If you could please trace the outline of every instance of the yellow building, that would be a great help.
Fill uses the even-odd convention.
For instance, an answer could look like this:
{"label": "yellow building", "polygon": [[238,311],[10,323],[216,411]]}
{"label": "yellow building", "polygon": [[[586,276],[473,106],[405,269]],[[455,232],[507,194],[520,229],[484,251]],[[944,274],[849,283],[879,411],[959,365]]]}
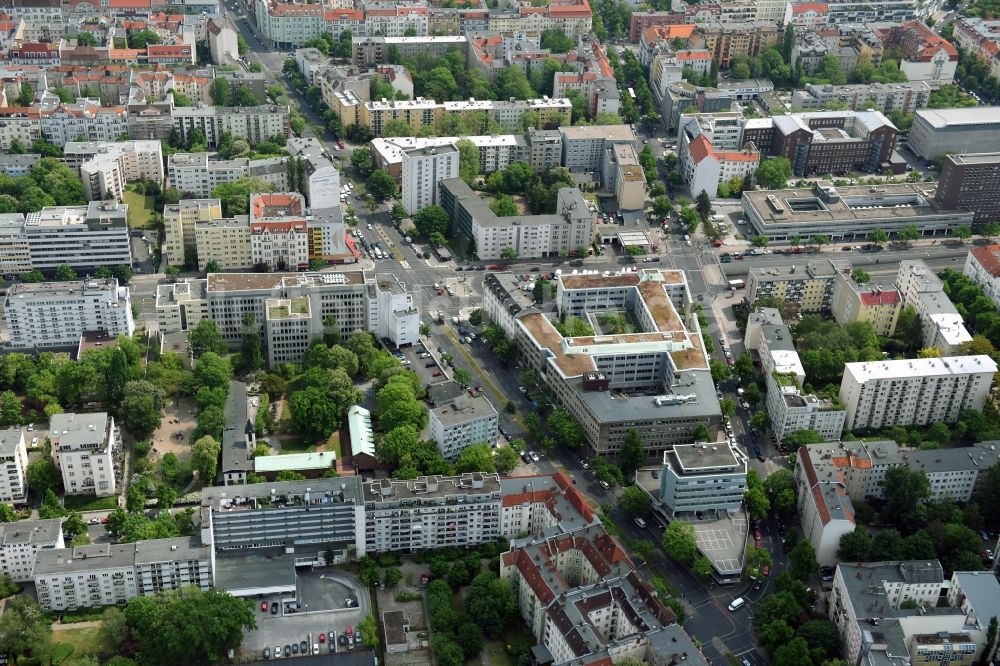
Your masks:
{"label": "yellow building", "polygon": [[248,270],[253,266],[249,223],[246,215],[235,218],[220,218],[196,222],[195,226],[198,269],[204,271],[209,261],[215,261],[221,270]]}
{"label": "yellow building", "polygon": [[698,34],[704,41],[704,48],[710,51],[720,67],[726,68],[730,66],[732,58],[743,55],[752,57],[778,43],[784,32],[777,23],[745,22],[747,23],[711,23],[699,26]]}
{"label": "yellow building", "polygon": [[829,260],[777,268],[752,268],[747,278],[747,297],[750,304],[764,297],[773,297],[786,302],[796,304],[801,312],[819,312],[831,310],[835,279],[839,269],[851,270],[849,262]]}
{"label": "yellow building", "polygon": [[169,265],[181,266],[185,265],[185,253],[196,252],[197,244],[195,230],[195,223],[222,218],[221,203],[219,199],[190,199],[181,201],[177,204],[164,206],[164,220],[165,234],[164,253]]}
{"label": "yellow building", "polygon": [[401,120],[410,126],[416,135],[424,127],[433,128],[437,120],[443,113],[443,105],[439,104],[432,100],[419,98],[415,100],[393,101],[372,101],[366,102],[361,106],[359,122],[361,126],[370,128],[376,138],[382,136],[383,127],[390,120]]}
{"label": "yellow building", "polygon": [[478,133],[490,131],[521,132],[522,117],[529,112],[537,113],[539,125],[557,126],[571,124],[572,104],[567,98],[551,98],[505,101],[473,100],[451,101],[439,103],[419,97],[415,100],[397,101],[366,101],[360,109],[360,124],[371,129],[375,137],[384,136],[384,128],[387,122],[394,119],[404,121],[417,135],[423,127],[436,128],[439,119],[448,118],[456,120],[467,118],[474,119],[479,126]]}
{"label": "yellow building", "polygon": [[836,321],[841,324],[846,324],[861,321],[866,321],[871,323],[877,335],[888,337],[893,335],[897,320],[903,305],[900,293],[894,286],[885,287],[874,284],[858,284],[853,278],[851,272],[838,272],[835,279],[831,308]]}

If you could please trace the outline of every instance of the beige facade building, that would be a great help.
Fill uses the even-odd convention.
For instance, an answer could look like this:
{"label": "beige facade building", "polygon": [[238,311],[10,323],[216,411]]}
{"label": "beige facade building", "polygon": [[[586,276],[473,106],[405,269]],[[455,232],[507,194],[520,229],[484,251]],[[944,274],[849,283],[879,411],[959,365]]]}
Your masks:
{"label": "beige facade building", "polygon": [[197,238],[195,228],[197,222],[206,222],[222,218],[221,203],[219,199],[189,199],[164,207],[164,223],[165,233],[164,254],[169,265],[184,266],[187,256],[197,252]]}

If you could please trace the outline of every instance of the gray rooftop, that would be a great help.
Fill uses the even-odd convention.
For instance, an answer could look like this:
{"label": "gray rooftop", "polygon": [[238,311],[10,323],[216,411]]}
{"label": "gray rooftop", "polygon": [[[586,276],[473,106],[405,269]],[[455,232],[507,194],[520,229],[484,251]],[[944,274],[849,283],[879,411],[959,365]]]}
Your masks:
{"label": "gray rooftop", "polygon": [[368,482],[363,485],[364,502],[392,502],[402,500],[426,500],[459,496],[469,498],[477,497],[490,501],[498,501],[500,497],[500,483],[498,474],[486,474],[478,472],[449,477],[439,476],[425,476],[410,480],[382,479]]}
{"label": "gray rooftop", "polygon": [[202,544],[199,538],[192,536],[172,538],[157,539],[135,542],[134,560],[136,565],[186,560],[194,560],[209,559],[211,555],[211,548]]}
{"label": "gray rooftop", "polygon": [[924,121],[936,129],[960,126],[974,126],[1000,123],[1000,106],[984,107],[980,106],[969,108],[933,109],[920,109],[915,112],[917,122]]}
{"label": "gray rooftop", "polygon": [[930,474],[943,472],[960,471],[988,470],[1000,461],[1000,441],[987,441],[968,447],[946,448],[927,450],[906,450],[902,456],[904,464],[911,470],[920,470]]}
{"label": "gray rooftop", "polygon": [[60,536],[63,518],[55,519],[25,520],[0,524],[0,543],[4,546],[18,544],[29,544],[41,547],[47,547],[55,544]]}
{"label": "gray rooftop", "polygon": [[220,474],[232,471],[252,471],[253,465],[249,458],[249,453],[246,440],[246,430],[249,424],[247,400],[247,388],[245,383],[231,380],[225,407],[225,425],[222,435],[221,449],[222,453],[222,465],[219,471]]}
{"label": "gray rooftop", "polygon": [[42,549],[37,552],[33,575],[36,577],[51,574],[65,574],[104,569],[133,567],[135,562],[135,543],[126,544],[94,544],[61,549]]}
{"label": "gray rooftop", "polygon": [[202,489],[202,506],[218,511],[230,510],[236,503],[275,498],[285,503],[303,504],[308,493],[310,503],[320,503],[341,501],[353,504],[361,504],[361,477],[347,476],[337,478],[276,482],[270,482],[232,486],[215,486]]}
{"label": "gray rooftop", "polygon": [[53,415],[50,421],[50,437],[54,446],[59,450],[93,449],[102,447],[106,444],[109,419],[108,414],[104,412],[96,413],[65,413]]}
{"label": "gray rooftop", "polygon": [[782,324],[778,325],[768,324],[761,325],[761,335],[766,340],[768,349],[772,351],[785,351],[796,352],[793,342],[793,338],[790,330],[787,325]]}
{"label": "gray rooftop", "polygon": [[463,393],[454,398],[450,403],[437,405],[433,411],[439,421],[446,427],[492,417],[497,417],[497,411],[485,397],[471,397]]}
{"label": "gray rooftop", "polygon": [[535,493],[551,493],[545,505],[553,515],[559,517],[557,524],[543,530],[543,536],[555,536],[582,528],[599,520],[596,516],[589,523],[573,503],[581,498],[573,485],[568,482],[565,488],[561,487],[554,475],[540,475],[538,476],[528,476],[506,477],[500,479],[500,486],[505,506],[511,506],[518,503],[531,502]]}
{"label": "gray rooftop", "polygon": [[989,618],[994,617],[1000,618],[1000,584],[992,572],[954,572],[953,577],[960,584],[967,603],[972,609],[975,614],[984,625],[989,623]]}
{"label": "gray rooftop", "polygon": [[885,585],[891,583],[924,584],[936,583],[944,584],[944,573],[941,564],[936,560],[915,560],[911,561],[899,561],[860,563],[839,563],[836,575],[842,579],[847,591],[847,597],[844,601],[852,605],[859,620],[901,617],[917,614],[916,610],[893,608],[887,599]]}
{"label": "gray rooftop", "polygon": [[687,445],[675,445],[672,450],[664,453],[664,459],[667,464],[675,460],[680,465],[676,470],[679,475],[688,474],[697,474],[701,470],[711,470],[715,473],[722,468],[730,468],[732,472],[745,471],[745,467],[730,446],[724,443],[699,443]]}
{"label": "gray rooftop", "polygon": [[9,457],[15,455],[19,446],[23,441],[24,436],[22,432],[18,430],[8,429],[0,430],[0,457]]}
{"label": "gray rooftop", "polygon": [[751,268],[751,273],[758,282],[781,282],[791,280],[824,279],[831,279],[836,275],[836,271],[828,261],[814,261],[803,264],[796,264],[791,266],[776,268]]}
{"label": "gray rooftop", "polygon": [[295,564],[295,554],[286,552],[283,547],[269,549],[252,549],[222,550],[217,553],[214,562],[215,587],[235,593],[264,588],[272,589],[278,587],[293,591],[296,585]]}
{"label": "gray rooftop", "polygon": [[[570,385],[574,387],[578,395],[600,423],[617,423],[622,421],[691,419],[702,421],[717,417],[720,412],[719,400],[716,396],[714,383],[708,370],[696,369],[683,372],[682,384],[657,393],[618,391],[584,391],[582,377],[571,380]],[[654,400],[655,396],[672,394],[696,395],[694,400],[677,404],[658,406]]]}

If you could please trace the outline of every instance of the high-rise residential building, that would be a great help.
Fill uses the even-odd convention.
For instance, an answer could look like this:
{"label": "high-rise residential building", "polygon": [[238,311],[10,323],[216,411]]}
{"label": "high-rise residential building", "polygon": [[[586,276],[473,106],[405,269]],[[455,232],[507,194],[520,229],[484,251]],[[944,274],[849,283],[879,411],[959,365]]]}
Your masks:
{"label": "high-rise residential building", "polygon": [[845,104],[849,109],[856,110],[864,108],[871,104],[884,113],[898,111],[905,115],[912,113],[927,106],[932,90],[926,81],[911,81],[903,83],[880,83],[840,85],[807,83],[803,89],[794,91],[791,105],[793,110],[818,110],[829,107],[834,103]]}
{"label": "high-rise residential building", "polygon": [[901,293],[904,305],[915,309],[920,319],[922,327],[922,346],[926,348],[937,348],[943,356],[951,356],[960,354],[966,344],[972,340],[972,336],[965,326],[963,318],[945,292],[943,283],[922,260],[905,260],[900,262],[896,284]]}
{"label": "high-rise residential building", "polygon": [[363,484],[365,551],[370,553],[468,546],[500,539],[502,493],[499,478],[496,474],[470,473],[457,477],[426,476],[411,480],[377,479]]}
{"label": "high-rise residential building", "polygon": [[96,544],[66,548],[41,549],[37,554],[33,578],[39,603],[46,612],[55,612],[123,604],[135,596],[148,596],[171,590],[177,590],[193,586],[207,591],[213,583],[213,559],[210,547],[202,545],[195,537],[165,538],[122,544]]}
{"label": "high-rise residential building", "polygon": [[79,272],[120,265],[131,266],[132,262],[131,247],[127,223],[127,204],[110,201],[92,201],[86,206],[61,206],[45,207],[41,211],[27,214],[25,222],[25,232],[31,258],[32,267],[47,272],[52,272],[61,265],[68,264]]}
{"label": "high-rise residential building", "polygon": [[175,204],[166,205],[163,210],[165,238],[163,250],[168,265],[185,266],[188,257],[195,257],[197,250],[196,222],[206,222],[222,218],[221,203],[219,199],[184,199]]}
{"label": "high-rise residential building", "polygon": [[420,314],[414,303],[412,293],[408,292],[396,275],[384,273],[376,276],[375,283],[378,317],[376,335],[380,338],[387,338],[394,341],[397,346],[407,346],[419,341]]}
{"label": "high-rise residential building", "polygon": [[412,215],[429,206],[439,204],[438,192],[441,181],[459,177],[459,150],[453,145],[408,149],[401,152],[402,161],[401,168],[401,201],[408,214]]}
{"label": "high-rise residential building", "polygon": [[958,208],[973,211],[975,222],[985,222],[1000,219],[1000,151],[991,153],[955,154],[946,155],[941,168],[940,177],[935,194],[935,199],[945,208]]}
{"label": "high-rise residential building", "polygon": [[[376,138],[371,141],[372,154],[377,168],[385,170],[401,184],[402,178],[403,154],[409,150],[419,149],[449,147],[461,140],[468,140],[478,149],[480,172],[486,174],[506,169],[510,164],[520,161],[526,161],[530,163],[529,148],[523,136],[510,134],[494,134],[496,135],[439,137],[404,137]],[[560,154],[556,152],[553,160],[551,155],[539,155],[539,161],[546,166],[559,165]],[[558,131],[544,131],[554,133],[558,137]]]}
{"label": "high-rise residential building", "polygon": [[209,262],[216,262],[219,271],[246,270],[254,265],[251,247],[251,239],[248,215],[240,215],[232,218],[199,219],[195,221],[194,229],[198,262],[198,270],[206,271]]}
{"label": "high-rise residential building", "polygon": [[0,217],[0,273],[5,275],[18,274],[31,270],[31,259],[29,246],[24,227],[24,215],[17,213],[2,213]]}
{"label": "high-rise residential building", "polygon": [[[773,268],[751,268],[747,280],[747,300],[751,303],[765,297],[774,297],[797,305],[799,311],[806,313],[830,311],[835,279],[839,268],[828,261],[814,261],[789,267]],[[850,264],[846,262],[837,262],[843,264],[850,271]]]}
{"label": "high-rise residential building", "polygon": [[64,156],[69,164],[77,168],[84,186],[85,194],[89,200],[105,199],[108,192],[112,193],[114,198],[121,200],[126,184],[143,178],[162,186],[164,176],[161,146],[159,140],[139,140],[112,143],[104,142],[68,142],[64,148]]}
{"label": "high-rise residential building", "polygon": [[700,25],[698,31],[705,44],[705,48],[712,52],[713,59],[718,62],[720,67],[728,68],[733,58],[737,56],[746,56],[751,58],[777,44],[785,33],[777,22],[759,22],[751,21],[744,23],[711,23]]}
{"label": "high-rise residential building", "polygon": [[499,125],[500,130],[506,133],[521,130],[523,114],[530,112],[537,114],[539,125],[567,125],[572,112],[572,103],[566,98],[551,98],[547,97],[524,100],[510,100],[498,101],[469,99],[464,101],[452,101],[438,102],[418,97],[414,100],[392,101],[386,100],[365,102],[358,107],[358,124],[371,130],[375,137],[384,136],[384,126],[390,120],[403,120],[416,131],[426,128],[434,129],[438,121],[444,118],[461,119],[478,124],[473,134],[482,134]]}
{"label": "high-rise residential building", "polygon": [[167,157],[167,176],[169,184],[188,196],[198,198],[210,198],[215,187],[245,177],[259,178],[271,184],[275,191],[285,191],[289,189],[287,157],[255,159],[241,158],[212,160],[207,152],[198,153],[174,153]]}
{"label": "high-rise residential building", "polygon": [[95,494],[99,497],[115,495],[116,486],[116,465],[121,463],[121,452],[114,451],[119,445],[120,430],[115,427],[114,419],[104,412],[94,413],[65,413],[53,415],[50,421],[50,436],[53,458],[62,475],[63,484],[66,494]]}
{"label": "high-rise residential building", "polygon": [[26,470],[28,463],[28,458],[24,434],[21,430],[0,430],[0,464],[3,474],[0,478],[0,501],[12,504],[22,504],[27,500],[28,485],[26,477]]}
{"label": "high-rise residential building", "polygon": [[445,459],[454,460],[469,446],[482,443],[496,444],[498,436],[498,412],[484,396],[468,397],[464,393],[443,404],[437,404],[429,412],[429,423],[431,438],[437,445]]}
{"label": "high-rise residential building", "polygon": [[878,429],[896,425],[926,425],[937,422],[954,423],[964,409],[982,410],[998,366],[987,354],[937,358],[923,358],[850,363],[846,364],[839,395],[847,410],[846,430]]}
{"label": "high-rise residential building", "polygon": [[566,124],[559,128],[562,138],[562,165],[572,171],[583,171],[596,172],[600,170],[605,158],[607,148],[613,145],[623,143],[635,143],[635,135],[628,125],[597,126],[570,126]]}
{"label": "high-rise residential building", "polygon": [[276,136],[291,137],[289,106],[265,105],[251,107],[228,107],[208,106],[174,107],[171,114],[172,127],[178,131],[182,141],[188,142],[191,134],[194,130],[200,130],[208,146],[216,147],[223,133],[229,133],[235,138],[244,138],[252,145],[271,139]]}
{"label": "high-rise residential building", "polygon": [[4,303],[4,316],[10,336],[11,346],[22,349],[77,348],[84,333],[98,333],[113,339],[119,335],[132,336],[135,328],[128,287],[120,286],[115,278],[66,282],[17,283],[8,290]]}
{"label": "high-rise residential building", "polygon": [[23,520],[0,524],[0,573],[10,576],[13,581],[18,583],[31,581],[38,551],[45,549],[60,549],[64,547],[64,540],[62,528],[64,517],[55,519]]}

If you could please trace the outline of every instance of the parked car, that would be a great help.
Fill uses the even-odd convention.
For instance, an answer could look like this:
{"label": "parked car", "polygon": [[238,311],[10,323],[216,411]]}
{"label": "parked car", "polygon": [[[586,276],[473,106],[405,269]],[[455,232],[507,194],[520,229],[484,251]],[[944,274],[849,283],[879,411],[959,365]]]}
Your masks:
{"label": "parked car", "polygon": [[293,652],[292,651],[291,646],[286,644],[283,651],[285,657],[289,657],[292,656]]}
{"label": "parked car", "polygon": [[435,377],[440,377],[444,374],[439,370],[437,371],[435,371],[432,376]]}
{"label": "parked car", "polygon": [[278,614],[279,606],[277,602],[272,602],[270,607],[270,611],[271,615],[276,615]]}
{"label": "parked car", "polygon": [[[267,612],[269,608],[269,605],[267,601],[263,601],[261,604],[261,611],[263,612]],[[88,523],[91,524],[99,523],[99,520],[95,519],[91,519],[92,520]]]}
{"label": "parked car", "polygon": [[431,361],[425,364],[426,369],[427,368],[431,368],[436,367],[437,363],[435,361]]}

